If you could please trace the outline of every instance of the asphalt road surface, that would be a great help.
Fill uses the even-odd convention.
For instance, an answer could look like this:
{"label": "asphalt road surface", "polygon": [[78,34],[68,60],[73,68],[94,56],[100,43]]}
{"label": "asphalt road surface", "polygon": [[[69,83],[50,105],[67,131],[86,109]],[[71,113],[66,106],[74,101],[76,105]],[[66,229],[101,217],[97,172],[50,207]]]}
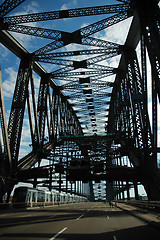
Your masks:
{"label": "asphalt road surface", "polygon": [[111,207],[106,203],[89,203],[82,203],[65,205],[42,208],[37,208],[14,212],[0,213],[0,240],[74,240],[156,240],[160,239],[160,230],[157,229],[140,220],[133,216],[127,214],[123,211],[117,208]]}

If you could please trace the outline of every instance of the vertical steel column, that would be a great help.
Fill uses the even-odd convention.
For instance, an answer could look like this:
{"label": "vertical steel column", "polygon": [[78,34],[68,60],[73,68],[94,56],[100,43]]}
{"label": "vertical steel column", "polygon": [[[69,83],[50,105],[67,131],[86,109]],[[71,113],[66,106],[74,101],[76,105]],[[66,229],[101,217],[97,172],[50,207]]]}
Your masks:
{"label": "vertical steel column", "polygon": [[54,99],[53,103],[54,101],[53,107],[53,111],[54,125],[54,132],[55,130],[54,134],[56,139],[57,139],[58,131],[58,99],[59,95],[58,97],[58,92],[56,88],[54,88],[53,91],[53,101]]}
{"label": "vertical steel column", "polygon": [[53,167],[50,167],[49,172],[50,172],[49,177],[49,191],[52,191],[52,179],[53,181],[52,177]]}
{"label": "vertical steel column", "polygon": [[34,139],[32,139],[32,144],[34,149],[35,145],[41,146],[40,145],[40,132],[38,122],[38,115],[37,111],[36,102],[35,92],[34,83],[33,75],[31,72],[31,79],[30,77],[31,87],[32,100],[33,104],[33,110],[34,116],[35,126]]}
{"label": "vertical steel column", "polygon": [[149,125],[148,116],[148,106],[147,89],[147,71],[146,54],[146,49],[144,35],[143,31],[142,29],[141,42],[141,58],[142,74],[142,80],[143,96],[143,110],[142,108],[143,116],[143,132],[144,140],[143,138],[144,146],[146,149],[148,146],[148,141],[147,143],[148,135],[148,127],[149,129],[148,123]]}
{"label": "vertical steel column", "polygon": [[[0,144],[0,163],[1,169],[0,173],[2,174],[3,168],[6,168],[8,174],[12,172],[12,166],[11,155],[9,143],[8,139],[8,135],[6,119],[5,110],[3,94],[2,87],[1,68],[0,71],[0,117],[2,133],[4,148],[4,152],[2,157],[2,148]],[[0,143],[1,145],[1,141]],[[3,161],[5,162],[2,162]]]}
{"label": "vertical steel column", "polygon": [[[67,151],[66,160],[66,172],[68,168],[68,153]],[[66,174],[66,194],[68,191],[68,186],[67,173]]]}
{"label": "vertical steel column", "polygon": [[31,69],[32,63],[31,58],[26,56],[21,60],[17,78],[14,94],[12,104],[9,120],[8,129],[8,135],[11,152],[12,161],[13,167],[13,171],[14,173],[17,169],[18,154],[19,154],[20,143],[22,128],[24,114],[26,101],[28,94],[28,88],[29,78],[31,75],[32,67]]}
{"label": "vertical steel column", "polygon": [[[59,173],[59,191],[61,194],[61,190],[62,180],[62,175],[63,174]],[[62,164],[62,158],[60,156],[60,164]]]}
{"label": "vertical steel column", "polygon": [[128,87],[130,94],[130,102],[132,109],[132,114],[134,126],[134,137],[136,140],[136,147],[141,148],[143,147],[143,141],[142,128],[143,130],[142,120],[141,103],[143,99],[140,97],[143,97],[142,92],[141,81],[140,76],[140,72],[139,70],[135,51],[131,49],[127,49],[125,53],[126,59],[127,70],[128,78],[129,81],[128,82],[129,86]]}
{"label": "vertical steel column", "polygon": [[[123,189],[122,194],[122,198],[124,201],[125,198],[124,191]],[[124,185],[122,181],[122,188],[124,189]]]}
{"label": "vertical steel column", "polygon": [[41,147],[43,147],[45,134],[45,125],[47,118],[47,99],[49,88],[49,77],[48,79],[47,75],[45,75],[41,77],[40,87],[39,90],[38,105],[37,109],[38,115],[38,121],[40,133],[40,137]]}
{"label": "vertical steel column", "polygon": [[138,190],[138,186],[136,181],[133,182],[134,186],[135,198],[137,200],[139,200]]}
{"label": "vertical steel column", "polygon": [[[157,141],[157,134],[158,130],[157,119],[157,98],[160,98],[160,76],[159,72],[160,66],[160,20],[159,21],[160,10],[158,4],[159,1],[153,0],[147,1],[145,5],[142,0],[137,0],[136,3],[137,12],[138,12],[140,20],[142,34],[141,47],[143,55],[142,56],[142,64],[144,64],[143,71],[144,72],[145,68],[145,57],[146,59],[145,52],[145,48],[147,49],[151,67],[152,79],[152,135],[150,136],[147,135],[147,141],[150,137],[150,143],[148,140],[148,145],[146,144],[147,148],[154,148],[156,152],[145,153],[145,159],[146,157],[145,165],[144,180],[144,185],[148,195],[149,200],[150,199],[156,200],[160,199],[160,188],[159,184],[160,180],[160,175],[157,169],[157,155],[156,151],[158,142]],[[147,121],[146,125],[150,121],[146,119]]]}
{"label": "vertical steel column", "polygon": [[[160,63],[160,30],[159,32],[160,27],[160,23],[159,18],[160,10],[158,5],[158,1],[155,1],[151,0],[149,3],[145,4],[145,9],[141,1],[138,5],[138,1],[137,3],[137,7],[139,15],[141,25],[142,37],[141,43],[142,54],[143,52],[142,59],[143,67],[142,70],[146,68],[146,66],[144,66],[143,68],[144,63],[146,65],[146,61],[145,48],[147,48],[151,66],[152,72],[152,125],[153,143],[152,147],[157,148],[157,133],[158,129],[157,124],[157,96],[158,96],[160,100],[160,77],[159,73]],[[157,157],[157,153],[153,153],[156,162]],[[155,161],[155,165],[157,164]],[[143,70],[142,73],[144,72]]]}
{"label": "vertical steel column", "polygon": [[70,131],[68,130],[70,129],[69,124],[69,106],[67,102],[66,107],[66,135],[69,135]]}
{"label": "vertical steel column", "polygon": [[142,11],[142,9],[139,9],[139,14],[142,20],[143,18],[145,23],[143,31],[144,31],[145,42],[148,52],[150,60],[151,68],[152,68],[152,72],[154,76],[156,87],[156,91],[158,95],[158,96],[160,100],[160,77],[159,73],[160,61],[160,31],[159,33],[160,23],[159,18],[160,10],[158,4],[158,2],[152,0],[147,4],[146,8],[146,12]]}
{"label": "vertical steel column", "polygon": [[60,96],[59,106],[60,110],[60,136],[64,136],[66,131],[65,120],[65,105],[64,98],[61,94]]}
{"label": "vertical steel column", "polygon": [[33,75],[31,71],[30,75],[31,89],[32,96],[33,108],[34,117],[35,129],[33,129],[32,111],[31,107],[30,96],[29,89],[29,85],[28,87],[27,100],[28,110],[29,120],[30,128],[32,143],[33,148],[35,148],[35,146],[40,146],[40,138],[38,122],[37,115],[36,102],[35,97],[35,93],[34,86]]}
{"label": "vertical steel column", "polygon": [[130,195],[129,186],[128,182],[126,182],[127,192],[127,200],[130,200]]}
{"label": "vertical steel column", "polygon": [[49,141],[54,141],[55,137],[54,122],[54,116],[53,112],[54,110],[53,99],[53,94],[51,99],[51,95],[50,88],[49,89],[49,97],[48,95],[49,99],[49,103],[50,115],[49,132]]}
{"label": "vertical steel column", "polygon": [[[157,123],[158,119],[158,109],[157,104],[158,104],[157,100],[157,96],[156,83],[155,78],[153,72],[152,73],[152,126],[153,142],[153,148],[156,149],[157,149],[158,145],[158,121]],[[156,168],[157,166],[157,152],[153,152],[156,163],[155,161]]]}

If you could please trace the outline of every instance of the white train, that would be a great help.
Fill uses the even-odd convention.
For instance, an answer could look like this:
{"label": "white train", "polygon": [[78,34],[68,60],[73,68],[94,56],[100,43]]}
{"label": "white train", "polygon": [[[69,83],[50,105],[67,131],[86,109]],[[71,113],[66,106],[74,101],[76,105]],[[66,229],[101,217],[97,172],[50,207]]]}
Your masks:
{"label": "white train", "polygon": [[48,191],[36,189],[34,188],[26,187],[22,186],[24,187],[17,187],[14,191],[13,197],[12,199],[12,203],[18,206],[22,205],[29,206],[46,205],[52,205],[68,203],[83,202],[87,201],[87,198],[82,196],[77,195],[63,192],[60,193],[56,191]]}

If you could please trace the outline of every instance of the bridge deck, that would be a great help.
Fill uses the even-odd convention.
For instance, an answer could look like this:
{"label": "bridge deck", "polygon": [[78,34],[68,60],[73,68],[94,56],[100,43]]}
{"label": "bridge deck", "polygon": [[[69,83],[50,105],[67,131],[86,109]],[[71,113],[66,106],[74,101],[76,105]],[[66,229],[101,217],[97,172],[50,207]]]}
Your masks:
{"label": "bridge deck", "polygon": [[[59,239],[89,239],[101,239],[99,240],[107,239],[112,240],[131,239],[157,239],[157,237],[160,233],[160,229],[156,229],[144,222],[128,214],[122,210],[124,208],[124,204],[117,204],[122,208],[110,207],[108,203],[92,202],[84,203],[65,205],[54,207],[39,208],[16,212],[4,213],[1,216],[0,239],[6,240],[12,238],[13,240],[19,238],[27,240],[33,240],[44,239],[48,240]],[[132,207],[128,207],[128,211],[133,212],[138,211]],[[157,218],[157,226],[160,226],[160,222]],[[153,216],[149,221],[153,222]]]}

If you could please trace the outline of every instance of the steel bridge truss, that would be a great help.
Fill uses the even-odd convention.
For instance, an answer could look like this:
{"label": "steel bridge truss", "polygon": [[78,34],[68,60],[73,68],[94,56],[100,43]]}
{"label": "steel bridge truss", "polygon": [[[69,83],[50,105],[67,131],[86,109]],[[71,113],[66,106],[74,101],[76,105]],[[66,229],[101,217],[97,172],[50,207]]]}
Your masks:
{"label": "steel bridge truss", "polygon": [[[84,8],[11,16],[5,16],[25,1],[6,1],[0,5],[0,42],[20,58],[20,62],[7,129],[2,88],[2,84],[0,81],[0,110],[1,128],[0,151],[0,198],[7,192],[11,191],[15,183],[21,180],[24,172],[32,175],[31,170],[33,166],[38,169],[37,178],[42,172],[41,164],[42,158],[49,162],[46,168],[50,173],[47,187],[52,188],[53,174],[56,180],[56,164],[64,167],[63,171],[59,170],[59,189],[62,189],[61,183],[63,177],[66,184],[66,191],[68,186],[68,181],[90,181],[90,190],[93,196],[92,181],[108,180],[108,189],[115,187],[115,194],[129,189],[130,181],[134,184],[135,190],[137,182],[141,182],[144,186],[149,198],[159,200],[160,192],[160,175],[157,163],[159,153],[158,130],[158,112],[160,97],[160,26],[158,0],[153,0],[144,4],[142,0],[120,0],[117,4]],[[29,26],[29,23],[70,18],[100,15],[111,14],[108,17],[72,32],[67,32],[51,29]],[[98,38],[93,35],[123,21],[132,17],[132,22],[124,45]],[[20,45],[12,35],[12,32],[53,40],[48,44],[30,52]],[[32,151],[21,159],[20,152],[25,116],[26,114],[29,124]],[[85,174],[80,174],[74,164],[79,164],[79,161],[90,165]],[[106,65],[110,59],[118,55],[121,59],[117,68],[111,67]],[[151,99],[148,98],[148,60],[151,68]],[[48,73],[40,64],[50,64],[61,67]],[[34,71],[40,76],[38,97],[34,81]],[[64,47],[71,44],[82,46],[74,51],[64,51]],[[130,162],[131,168],[124,166],[123,161],[124,157]],[[152,109],[148,108],[148,101],[151,101]],[[106,190],[106,194],[114,195],[110,190]],[[140,56],[137,52],[138,43],[140,47]],[[97,163],[97,168],[99,172],[94,171],[94,167]],[[86,134],[93,135],[87,139]],[[77,176],[73,173],[73,169],[77,172]],[[97,138],[100,133],[101,139]],[[34,176],[34,185],[36,180]]]}

